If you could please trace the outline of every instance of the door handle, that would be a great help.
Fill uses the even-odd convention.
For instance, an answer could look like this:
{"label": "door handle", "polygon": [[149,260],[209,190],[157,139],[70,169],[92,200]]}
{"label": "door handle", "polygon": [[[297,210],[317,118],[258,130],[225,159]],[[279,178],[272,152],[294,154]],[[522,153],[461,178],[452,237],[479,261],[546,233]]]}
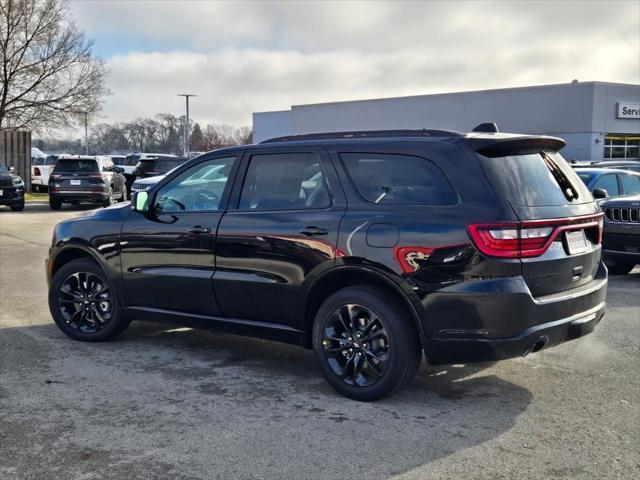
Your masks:
{"label": "door handle", "polygon": [[202,234],[211,233],[211,228],[199,226],[196,226],[189,230],[190,233],[195,234]]}
{"label": "door handle", "polygon": [[327,229],[314,226],[309,226],[300,231],[300,233],[306,236],[316,236],[329,234]]}

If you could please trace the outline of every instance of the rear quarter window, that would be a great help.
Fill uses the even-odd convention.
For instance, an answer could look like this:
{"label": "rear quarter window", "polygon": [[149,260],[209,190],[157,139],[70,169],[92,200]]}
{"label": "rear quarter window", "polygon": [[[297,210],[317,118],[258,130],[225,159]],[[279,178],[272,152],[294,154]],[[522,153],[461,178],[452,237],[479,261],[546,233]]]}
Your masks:
{"label": "rear quarter window", "polygon": [[379,204],[432,205],[447,205],[456,204],[458,200],[457,194],[444,175],[435,164],[425,158],[409,155],[365,153],[341,153],[340,156],[357,191],[363,199],[369,202]]}

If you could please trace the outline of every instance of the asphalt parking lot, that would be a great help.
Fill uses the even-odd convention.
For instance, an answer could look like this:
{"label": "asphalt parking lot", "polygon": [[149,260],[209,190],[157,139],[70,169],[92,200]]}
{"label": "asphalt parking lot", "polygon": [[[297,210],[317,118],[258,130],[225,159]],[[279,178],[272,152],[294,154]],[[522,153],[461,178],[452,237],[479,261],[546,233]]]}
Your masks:
{"label": "asphalt parking lot", "polygon": [[29,204],[23,213],[0,211],[0,477],[4,479],[132,479],[269,478],[306,479],[324,478],[487,479],[537,478],[580,479],[636,478],[640,477],[640,272],[610,279],[607,315],[592,335],[527,357],[495,364],[437,368],[422,366],[412,386],[394,397],[371,404],[358,403],[336,395],[322,379],[310,351],[265,341],[136,322],[122,335],[109,343],[89,344],[70,341],[54,326],[48,310],[44,263],[54,224],[79,212],[68,207],[54,214],[45,205]]}

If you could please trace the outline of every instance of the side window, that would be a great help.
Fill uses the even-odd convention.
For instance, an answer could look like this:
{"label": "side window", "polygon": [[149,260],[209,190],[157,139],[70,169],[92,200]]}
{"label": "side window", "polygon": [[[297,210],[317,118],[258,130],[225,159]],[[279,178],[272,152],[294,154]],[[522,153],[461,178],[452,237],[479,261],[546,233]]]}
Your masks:
{"label": "side window", "polygon": [[324,208],[330,206],[330,199],[327,187],[321,169],[319,160],[314,153],[287,153],[283,154],[264,154],[252,156],[246,176],[241,195],[240,204],[240,209],[247,210],[279,210]]}
{"label": "side window", "polygon": [[[187,170],[162,187],[155,196],[154,208],[160,212],[170,212],[174,213],[204,211],[214,211],[219,209],[221,199],[236,157],[225,157],[203,162]],[[218,175],[213,175],[214,171]]]}
{"label": "side window", "polygon": [[430,161],[420,157],[405,155],[357,153],[342,153],[340,155],[357,190],[367,202],[384,204],[445,205],[457,203],[457,195],[441,171]]}
{"label": "side window", "polygon": [[640,193],[640,176],[628,175],[620,175],[620,178],[624,195],[628,195]]}
{"label": "side window", "polygon": [[619,191],[617,179],[616,174],[607,174],[600,177],[595,183],[593,189],[598,188],[606,190],[609,196],[619,196]]}

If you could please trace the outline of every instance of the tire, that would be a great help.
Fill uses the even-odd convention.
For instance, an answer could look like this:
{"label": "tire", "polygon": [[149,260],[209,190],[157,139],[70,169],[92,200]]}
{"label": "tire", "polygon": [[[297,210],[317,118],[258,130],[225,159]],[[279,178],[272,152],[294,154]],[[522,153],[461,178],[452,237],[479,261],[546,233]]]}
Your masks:
{"label": "tire", "polygon": [[112,185],[109,189],[109,191],[107,199],[102,202],[102,206],[105,207],[111,206],[114,202],[114,198],[113,187]]}
{"label": "tire", "polygon": [[22,203],[18,205],[10,206],[10,209],[15,212],[23,211],[25,206],[24,200]]}
{"label": "tire", "polygon": [[119,202],[124,202],[128,200],[126,187],[123,186],[123,188]]}
{"label": "tire", "polygon": [[[381,289],[369,286],[344,288],[327,298],[317,312],[313,327],[313,348],[324,378],[338,392],[346,397],[361,401],[373,401],[400,391],[413,379],[421,361],[422,351],[419,336],[412,318],[406,313],[406,309],[397,299]],[[346,328],[348,318],[356,321]],[[353,376],[354,363],[360,368]]]}
{"label": "tire", "polygon": [[609,273],[613,275],[625,275],[631,272],[635,266],[635,264],[619,263],[607,264]]}
{"label": "tire", "polygon": [[62,205],[62,202],[58,199],[54,198],[50,196],[49,199],[49,203],[51,210],[60,210]]}
{"label": "tire", "polygon": [[[56,324],[63,333],[75,340],[92,342],[105,341],[121,333],[130,324],[121,311],[115,289],[102,268],[93,259],[81,258],[72,261],[62,267],[54,276],[50,284],[48,301],[51,314]],[[75,293],[62,293],[60,289]],[[74,296],[81,301],[72,302]]]}

